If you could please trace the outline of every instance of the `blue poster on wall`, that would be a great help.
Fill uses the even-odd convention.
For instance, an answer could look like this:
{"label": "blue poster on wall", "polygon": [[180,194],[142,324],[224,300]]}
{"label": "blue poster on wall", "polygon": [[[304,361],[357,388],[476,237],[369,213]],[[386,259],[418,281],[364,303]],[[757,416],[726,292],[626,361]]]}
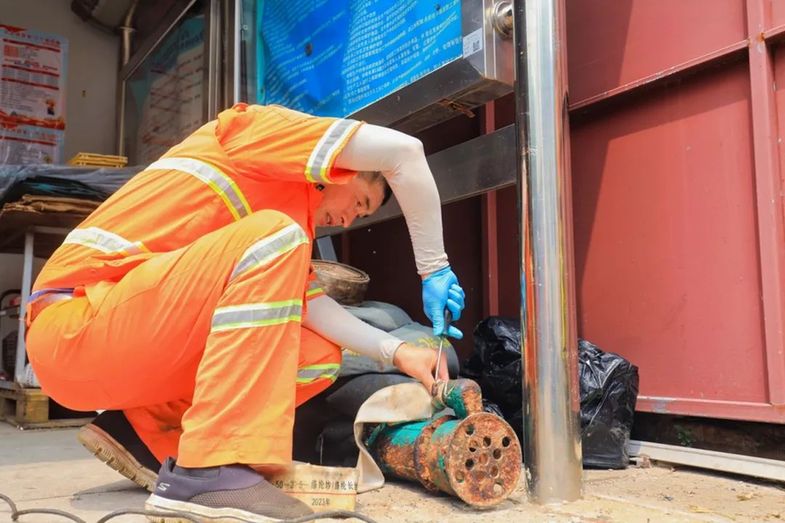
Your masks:
{"label": "blue poster on wall", "polygon": [[259,0],[257,15],[257,102],[265,104],[278,104],[294,109],[322,116],[344,116],[349,115],[454,60],[462,55],[461,6],[460,0],[348,0],[341,2],[322,0]]}

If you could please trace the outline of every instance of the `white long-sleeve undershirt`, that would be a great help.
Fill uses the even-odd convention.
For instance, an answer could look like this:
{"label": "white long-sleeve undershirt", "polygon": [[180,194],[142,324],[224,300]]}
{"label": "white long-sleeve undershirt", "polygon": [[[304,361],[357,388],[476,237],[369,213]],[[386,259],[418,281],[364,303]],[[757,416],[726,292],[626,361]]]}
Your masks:
{"label": "white long-sleeve undershirt", "polygon": [[358,319],[347,311],[339,304],[327,295],[323,295],[308,301],[307,313],[302,325],[336,344],[385,364],[392,365],[395,352],[403,341]]}
{"label": "white long-sleeve undershirt", "polygon": [[335,160],[336,167],[357,171],[380,171],[387,181],[396,197],[405,218],[413,247],[418,273],[422,276],[446,267],[449,262],[444,248],[440,199],[436,185],[425,157],[422,144],[418,139],[394,130],[365,123],[355,133]]}
{"label": "white long-sleeve undershirt", "polygon": [[[444,248],[441,213],[441,204],[437,188],[425,157],[422,144],[418,139],[394,130],[365,123],[354,134],[334,162],[337,167],[357,171],[380,171],[387,181],[396,197],[405,218],[413,247],[418,273],[422,275],[429,274],[445,267],[449,263]],[[386,364],[392,364],[395,352],[403,341],[356,318],[328,296],[322,296],[308,301],[308,313],[302,324],[338,345]]]}

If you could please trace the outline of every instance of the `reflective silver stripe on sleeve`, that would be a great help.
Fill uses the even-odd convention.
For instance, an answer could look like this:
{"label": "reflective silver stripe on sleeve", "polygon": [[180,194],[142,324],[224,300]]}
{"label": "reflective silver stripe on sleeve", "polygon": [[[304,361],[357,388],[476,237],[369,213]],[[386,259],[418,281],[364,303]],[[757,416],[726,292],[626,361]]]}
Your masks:
{"label": "reflective silver stripe on sleeve", "polygon": [[336,150],[342,143],[347,134],[351,132],[360,122],[348,119],[341,119],[335,121],[328,129],[314,148],[307,162],[305,173],[308,181],[318,183],[331,183],[327,170]]}
{"label": "reflective silver stripe on sleeve", "polygon": [[223,201],[236,221],[243,217],[250,215],[252,211],[243,193],[234,181],[227,175],[215,167],[205,162],[191,158],[177,157],[159,159],[149,165],[147,169],[177,170],[193,176],[209,186]]}
{"label": "reflective silver stripe on sleeve", "polygon": [[211,332],[218,332],[238,329],[260,327],[275,325],[291,322],[300,322],[302,311],[302,299],[297,299],[273,302],[230,306],[217,308],[213,314]]}
{"label": "reflective silver stripe on sleeve", "polygon": [[243,254],[231,275],[230,280],[234,279],[240,275],[253,268],[266,263],[283,254],[294,249],[299,245],[309,243],[308,237],[298,224],[292,223],[257,242],[250,246]]}
{"label": "reflective silver stripe on sleeve", "polygon": [[79,228],[72,231],[68,234],[62,244],[75,244],[98,250],[104,253],[130,255],[150,251],[140,242],[132,242],[116,234],[97,227],[89,227],[83,229]]}

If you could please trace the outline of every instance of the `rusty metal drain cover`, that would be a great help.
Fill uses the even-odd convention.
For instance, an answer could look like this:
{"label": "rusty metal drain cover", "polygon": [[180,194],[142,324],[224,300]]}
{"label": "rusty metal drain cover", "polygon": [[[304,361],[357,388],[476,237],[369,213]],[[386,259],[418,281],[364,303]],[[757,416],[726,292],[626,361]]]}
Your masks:
{"label": "rusty metal drain cover", "polygon": [[445,456],[444,469],[452,488],[459,497],[469,504],[477,506],[490,506],[498,503],[507,498],[518,484],[522,467],[522,456],[520,444],[511,427],[499,417],[488,413],[479,413],[472,415],[461,421],[455,429]]}

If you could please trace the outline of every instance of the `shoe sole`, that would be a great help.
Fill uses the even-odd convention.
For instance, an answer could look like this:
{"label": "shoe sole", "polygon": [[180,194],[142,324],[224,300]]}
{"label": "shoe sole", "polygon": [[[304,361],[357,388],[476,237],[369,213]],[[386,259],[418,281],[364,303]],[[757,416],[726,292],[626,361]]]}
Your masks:
{"label": "shoe sole", "polygon": [[149,511],[166,512],[181,512],[190,518],[179,517],[175,515],[169,516],[146,516],[149,520],[155,523],[191,523],[195,520],[201,523],[266,523],[283,522],[288,520],[269,517],[234,508],[214,508],[188,502],[172,500],[152,494],[145,503],[145,509]]}
{"label": "shoe sole", "polygon": [[138,485],[151,492],[154,490],[157,474],[139,463],[133,455],[102,429],[92,424],[83,426],[78,433],[77,438],[82,445],[99,459],[118,472]]}

